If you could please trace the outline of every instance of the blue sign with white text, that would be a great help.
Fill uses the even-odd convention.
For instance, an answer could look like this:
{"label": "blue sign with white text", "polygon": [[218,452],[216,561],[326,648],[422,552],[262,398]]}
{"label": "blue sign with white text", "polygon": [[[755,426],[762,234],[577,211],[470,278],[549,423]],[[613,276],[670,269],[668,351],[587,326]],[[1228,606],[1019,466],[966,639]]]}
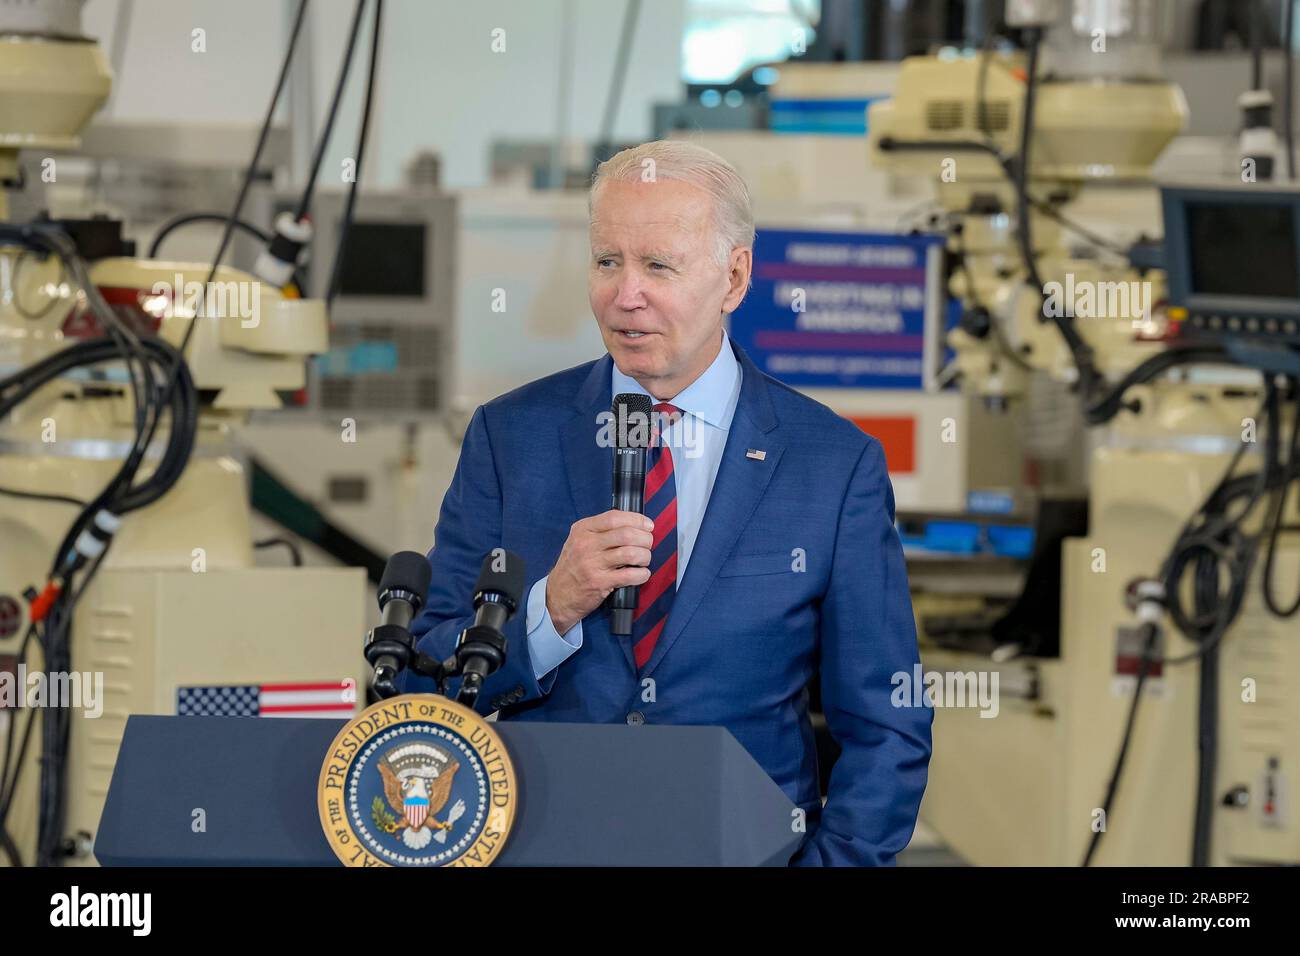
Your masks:
{"label": "blue sign with white text", "polygon": [[760,230],[755,241],[752,289],[731,319],[728,333],[763,371],[789,384],[804,387],[847,387],[893,389],[922,389],[926,383],[925,362],[942,348],[941,339],[927,352],[927,309],[943,309],[947,313],[928,325],[940,337],[954,318],[942,274],[930,276],[942,266],[942,236],[850,232]]}

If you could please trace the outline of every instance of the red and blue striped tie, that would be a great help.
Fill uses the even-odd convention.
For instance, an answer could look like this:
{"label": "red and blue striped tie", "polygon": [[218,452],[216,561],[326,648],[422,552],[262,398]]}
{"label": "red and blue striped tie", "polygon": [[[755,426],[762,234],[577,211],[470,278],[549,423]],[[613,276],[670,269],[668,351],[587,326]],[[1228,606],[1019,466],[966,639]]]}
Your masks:
{"label": "red and blue striped tie", "polygon": [[[671,450],[661,438],[661,428],[655,427],[648,455],[644,495],[644,514],[654,522],[652,553],[649,569],[651,573],[649,580],[639,588],[638,600],[633,619],[632,642],[638,672],[646,666],[662,633],[675,596],[677,569],[677,499]],[[667,402],[654,405],[656,421],[664,430],[681,416],[680,410]]]}

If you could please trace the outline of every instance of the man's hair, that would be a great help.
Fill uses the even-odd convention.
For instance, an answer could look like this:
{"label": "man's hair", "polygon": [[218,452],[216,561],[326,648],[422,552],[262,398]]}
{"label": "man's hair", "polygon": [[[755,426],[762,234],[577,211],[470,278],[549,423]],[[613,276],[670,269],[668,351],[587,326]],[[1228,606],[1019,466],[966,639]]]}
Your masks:
{"label": "man's hair", "polygon": [[625,182],[671,180],[687,183],[705,191],[712,200],[715,248],[714,255],[718,265],[725,268],[732,249],[739,247],[752,247],[755,234],[754,219],[748,187],[734,167],[719,155],[699,145],[683,140],[657,140],[623,150],[600,164],[595,171],[589,197],[589,215],[594,215],[595,202],[603,184],[610,180]]}

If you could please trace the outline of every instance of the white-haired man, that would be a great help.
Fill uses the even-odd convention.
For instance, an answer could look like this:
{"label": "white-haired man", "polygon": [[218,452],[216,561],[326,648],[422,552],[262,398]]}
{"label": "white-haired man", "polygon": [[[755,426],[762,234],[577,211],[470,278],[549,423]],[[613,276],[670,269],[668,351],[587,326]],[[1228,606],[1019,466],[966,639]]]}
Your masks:
{"label": "white-haired man", "polygon": [[[892,675],[912,672],[918,653],[901,547],[893,525],[894,503],[880,444],[822,405],[764,375],[727,336],[725,325],[750,286],[754,225],[747,188],[730,163],[689,141],[662,141],[623,151],[599,166],[591,190],[589,297],[608,355],[532,383],[478,408],[467,431],[456,475],[444,501],[430,557],[434,581],[426,607],[412,627],[423,651],[443,659],[467,621],[466,602],[484,554],[500,546],[522,555],[528,568],[527,608],[509,624],[507,665],[485,682],[478,706],[509,720],[725,725],[805,813],[808,834],[792,862],[804,864],[888,864],[910,838],[924,789],[930,750],[931,711],[891,705]],[[628,392],[648,394],[659,424],[649,456],[644,515],[610,509],[612,453],[606,427],[612,396]],[[818,677],[829,729],[841,748],[823,809],[808,703],[808,685]],[[603,604],[614,588],[639,586],[630,636],[614,634]],[[420,678],[410,678],[407,691],[432,689]]]}

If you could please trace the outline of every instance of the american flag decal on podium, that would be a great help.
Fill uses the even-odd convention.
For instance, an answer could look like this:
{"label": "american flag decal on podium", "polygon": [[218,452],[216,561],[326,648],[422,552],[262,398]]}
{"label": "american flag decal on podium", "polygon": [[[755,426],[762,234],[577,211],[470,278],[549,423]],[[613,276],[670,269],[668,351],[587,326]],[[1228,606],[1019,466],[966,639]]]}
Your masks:
{"label": "american flag decal on podium", "polygon": [[315,717],[348,719],[354,715],[357,695],[355,680],[349,679],[330,682],[262,684],[258,685],[193,686],[178,687],[176,713],[181,716],[280,717]]}

